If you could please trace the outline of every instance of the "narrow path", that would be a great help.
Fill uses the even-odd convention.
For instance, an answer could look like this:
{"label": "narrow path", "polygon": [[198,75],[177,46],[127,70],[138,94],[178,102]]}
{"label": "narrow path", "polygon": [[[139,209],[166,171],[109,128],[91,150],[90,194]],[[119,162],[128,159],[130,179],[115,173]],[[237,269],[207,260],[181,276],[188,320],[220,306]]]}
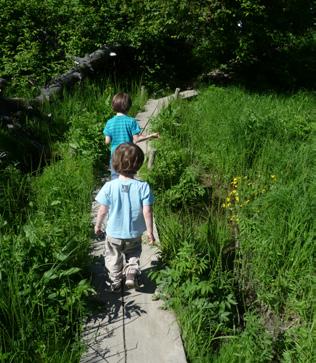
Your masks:
{"label": "narrow path", "polygon": [[[120,362],[127,363],[187,363],[178,325],[174,314],[170,311],[161,309],[162,301],[154,301],[153,296],[156,286],[147,275],[157,258],[158,249],[143,242],[143,251],[141,256],[142,284],[137,290],[126,290],[116,293],[106,291],[106,274],[104,266],[104,241],[93,241],[92,255],[95,259],[91,270],[99,304],[102,308],[86,321],[83,337],[88,348],[82,357],[80,363],[99,363],[103,362],[116,363]],[[166,106],[174,96],[170,96],[155,100],[149,100],[145,106],[145,111],[140,113],[136,117],[141,127],[146,132],[149,127],[150,118],[156,116],[162,108]],[[184,98],[196,95],[196,91],[188,91],[177,94]],[[149,142],[139,144],[147,155],[149,148]],[[97,204],[93,201],[92,210],[93,222],[96,216]],[[156,226],[154,228],[155,240],[159,241]]]}

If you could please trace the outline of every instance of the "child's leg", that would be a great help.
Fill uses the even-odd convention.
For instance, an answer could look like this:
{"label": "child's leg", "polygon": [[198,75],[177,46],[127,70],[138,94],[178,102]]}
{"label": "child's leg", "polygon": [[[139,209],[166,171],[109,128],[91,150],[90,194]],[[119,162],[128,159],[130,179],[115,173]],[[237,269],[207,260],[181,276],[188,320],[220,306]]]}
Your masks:
{"label": "child's leg", "polygon": [[126,264],[124,268],[124,272],[126,277],[126,285],[129,287],[134,287],[135,285],[135,277],[141,274],[139,263],[141,252],[142,252],[141,237],[138,238],[125,240],[124,239],[125,245],[124,252],[125,254]]}
{"label": "child's leg", "polygon": [[122,250],[123,246],[122,240],[114,238],[107,236],[105,242],[106,246],[105,251],[105,265],[109,272],[109,276],[111,280],[114,285],[121,283],[122,279],[123,261],[123,255]]}

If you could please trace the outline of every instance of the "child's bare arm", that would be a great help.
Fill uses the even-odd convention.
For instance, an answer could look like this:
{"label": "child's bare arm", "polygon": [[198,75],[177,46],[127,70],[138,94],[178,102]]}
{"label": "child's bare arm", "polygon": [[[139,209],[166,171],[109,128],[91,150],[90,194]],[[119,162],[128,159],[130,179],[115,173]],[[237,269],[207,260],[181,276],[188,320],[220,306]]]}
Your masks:
{"label": "child's bare arm", "polygon": [[107,145],[111,143],[111,139],[110,136],[105,136],[105,144]]}
{"label": "child's bare arm", "polygon": [[97,214],[96,221],[94,229],[96,235],[98,235],[103,232],[101,227],[104,219],[108,212],[108,206],[104,205],[100,205],[99,209]]}
{"label": "child's bare arm", "polygon": [[148,239],[150,243],[154,244],[155,240],[155,238],[153,234],[153,219],[152,206],[148,205],[144,205],[143,208],[143,213],[145,221],[147,231]]}
{"label": "child's bare arm", "polygon": [[144,141],[155,138],[159,138],[159,133],[153,133],[149,135],[134,135],[133,137],[133,141],[134,143],[138,143]]}
{"label": "child's bare arm", "polygon": [[140,137],[140,135],[138,134],[134,135],[133,136],[133,142],[135,145],[138,141]]}

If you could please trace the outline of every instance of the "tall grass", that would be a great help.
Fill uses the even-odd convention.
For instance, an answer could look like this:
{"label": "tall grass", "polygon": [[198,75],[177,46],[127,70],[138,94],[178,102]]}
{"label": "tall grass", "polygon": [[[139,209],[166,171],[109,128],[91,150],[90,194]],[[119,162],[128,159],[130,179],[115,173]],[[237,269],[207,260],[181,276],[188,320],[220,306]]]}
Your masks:
{"label": "tall grass", "polygon": [[[314,229],[312,200],[314,191],[312,138],[315,99],[312,94],[302,93],[290,96],[266,95],[251,94],[235,88],[225,89],[212,87],[200,93],[197,100],[189,102],[177,101],[156,119],[154,128],[161,133],[161,138],[157,143],[157,164],[148,177],[157,194],[158,222],[159,229],[163,231],[162,238],[163,259],[170,268],[160,283],[166,285],[170,300],[178,313],[183,329],[190,361],[224,361],[221,355],[229,361],[263,362],[267,361],[301,361],[312,362],[312,344],[311,331],[315,323],[313,305],[313,233]],[[230,285],[230,289],[220,291],[206,298],[208,303],[216,301],[220,303],[232,294],[238,305],[235,310],[228,308],[233,317],[223,322],[217,313],[218,330],[214,336],[205,320],[195,321],[193,312],[188,313],[182,300],[199,301],[203,294],[194,293],[189,297],[180,289],[169,289],[171,278],[181,264],[180,255],[188,234],[196,236],[189,242],[194,248],[188,255],[196,253],[203,257],[207,256],[206,281],[217,286]],[[206,239],[207,231],[216,230],[224,221],[230,233],[230,238],[222,234],[216,254],[211,257],[206,251],[210,245],[217,245],[218,238],[213,235]],[[196,242],[198,234],[193,226],[202,226],[205,222],[208,226],[204,231],[203,242]],[[206,319],[211,312],[201,305],[194,310]],[[188,217],[185,223],[178,223],[177,210]],[[178,286],[186,286],[189,277],[185,276],[178,280]],[[212,271],[221,271],[216,280],[211,279]],[[196,286],[205,279],[197,274]],[[240,353],[232,354],[237,347],[243,347]],[[254,349],[256,338],[262,342]],[[201,329],[208,333],[196,335]]]}
{"label": "tall grass", "polygon": [[[47,361],[50,354],[63,355],[65,339],[70,344],[79,332],[79,319],[84,307],[82,299],[91,290],[83,274],[83,269],[87,262],[87,256],[89,249],[90,210],[89,205],[93,178],[91,164],[83,160],[77,162],[73,159],[66,162],[62,160],[47,169],[44,174],[36,179],[32,186],[33,194],[30,198],[31,207],[26,222],[16,228],[17,233],[13,233],[13,228],[1,235],[1,326],[1,361],[24,362]],[[68,192],[66,182],[72,186]]]}
{"label": "tall grass", "polygon": [[[91,229],[91,196],[95,185],[100,183],[99,169],[103,175],[107,172],[107,160],[109,153],[105,146],[102,131],[105,122],[111,115],[111,97],[118,89],[107,84],[93,84],[89,83],[69,94],[65,94],[63,99],[44,106],[44,111],[50,115],[50,133],[51,147],[53,158],[45,168],[24,176],[16,167],[10,166],[1,170],[0,196],[1,200],[0,225],[0,362],[78,362],[83,349],[80,338],[83,317],[85,313],[85,297],[92,292],[86,269],[89,263],[89,257]],[[144,96],[138,87],[132,96],[135,100],[135,108],[143,106]]]}

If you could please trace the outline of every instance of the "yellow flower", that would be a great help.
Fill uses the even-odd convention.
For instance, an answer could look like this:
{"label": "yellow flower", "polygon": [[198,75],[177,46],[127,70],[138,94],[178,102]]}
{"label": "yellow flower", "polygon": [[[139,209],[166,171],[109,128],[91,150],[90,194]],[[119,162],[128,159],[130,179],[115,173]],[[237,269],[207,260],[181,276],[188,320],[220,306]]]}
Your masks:
{"label": "yellow flower", "polygon": [[238,223],[239,221],[239,217],[238,219],[237,215],[233,215],[230,219],[231,222],[235,222]]}
{"label": "yellow flower", "polygon": [[237,176],[238,177],[234,177],[232,182],[231,183],[234,187],[238,187],[237,186],[241,179],[241,177]]}

